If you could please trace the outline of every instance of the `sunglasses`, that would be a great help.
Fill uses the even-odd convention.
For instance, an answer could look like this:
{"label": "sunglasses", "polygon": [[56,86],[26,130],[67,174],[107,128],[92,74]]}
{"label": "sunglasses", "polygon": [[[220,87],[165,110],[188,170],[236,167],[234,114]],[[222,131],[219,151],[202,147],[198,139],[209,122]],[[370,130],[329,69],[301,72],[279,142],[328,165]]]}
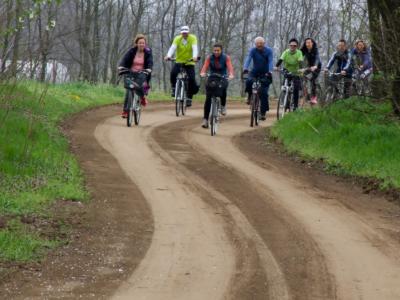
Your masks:
{"label": "sunglasses", "polygon": [[295,44],[291,44],[288,46],[293,47],[297,47],[299,45]]}

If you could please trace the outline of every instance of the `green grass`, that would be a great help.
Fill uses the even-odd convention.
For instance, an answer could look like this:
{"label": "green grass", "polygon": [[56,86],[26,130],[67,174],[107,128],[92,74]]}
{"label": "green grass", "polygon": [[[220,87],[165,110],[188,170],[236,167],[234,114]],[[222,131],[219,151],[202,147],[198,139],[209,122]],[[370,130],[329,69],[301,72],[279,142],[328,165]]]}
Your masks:
{"label": "green grass", "polygon": [[389,102],[379,103],[364,99],[354,98],[340,101],[323,110],[319,109],[300,111],[290,114],[274,125],[271,131],[272,135],[280,140],[288,151],[297,153],[310,160],[324,159],[328,169],[336,173],[379,179],[382,189],[391,188],[400,188],[400,122],[392,116],[392,110]]}
{"label": "green grass", "polygon": [[69,152],[67,139],[60,133],[59,124],[64,118],[72,114],[91,107],[113,103],[122,102],[124,91],[122,87],[116,88],[105,85],[94,86],[82,83],[77,83],[47,86],[34,82],[28,81],[15,84],[3,84],[0,88],[0,216],[7,220],[7,225],[0,230],[0,259],[5,260],[25,261],[38,258],[45,250],[57,244],[57,242],[38,237],[36,232],[22,223],[17,227],[9,225],[19,220],[21,216],[31,215],[43,218],[51,218],[48,207],[55,201],[63,199],[81,201],[88,200],[88,194],[84,187],[82,175],[76,160]]}

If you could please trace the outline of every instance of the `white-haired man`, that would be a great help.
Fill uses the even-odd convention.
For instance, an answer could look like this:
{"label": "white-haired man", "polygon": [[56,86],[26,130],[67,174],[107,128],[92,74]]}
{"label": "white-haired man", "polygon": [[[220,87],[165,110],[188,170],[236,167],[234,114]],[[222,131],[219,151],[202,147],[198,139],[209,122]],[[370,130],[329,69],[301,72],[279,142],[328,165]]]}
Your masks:
{"label": "white-haired man", "polygon": [[[246,58],[243,69],[244,69],[243,73],[245,74],[250,73],[246,83],[246,91],[248,94],[248,104],[252,94],[252,85],[255,78],[260,78],[262,84],[260,93],[261,107],[260,105],[261,115],[260,120],[266,120],[266,114],[269,110],[269,97],[268,93],[269,87],[272,81],[272,76],[271,72],[273,69],[273,52],[272,48],[265,46],[265,40],[261,37],[257,37],[254,42],[256,47],[251,48]],[[252,61],[253,67],[250,72],[249,72],[249,68]]]}
{"label": "white-haired man", "polygon": [[195,77],[195,70],[194,66],[198,59],[197,37],[189,31],[189,26],[182,26],[180,31],[180,35],[175,37],[171,46],[164,60],[170,60],[176,51],[176,63],[171,71],[170,78],[172,90],[171,96],[174,97],[175,95],[175,90],[176,80],[177,76],[180,71],[181,67],[186,69],[189,78],[188,97],[187,106],[191,106],[191,100],[194,94],[198,92],[199,88],[196,82]]}

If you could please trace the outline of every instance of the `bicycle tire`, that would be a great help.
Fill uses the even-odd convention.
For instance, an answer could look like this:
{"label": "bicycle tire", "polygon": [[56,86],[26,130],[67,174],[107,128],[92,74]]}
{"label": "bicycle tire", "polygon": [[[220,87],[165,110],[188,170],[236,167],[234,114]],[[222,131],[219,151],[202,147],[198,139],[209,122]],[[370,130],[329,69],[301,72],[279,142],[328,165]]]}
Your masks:
{"label": "bicycle tire", "polygon": [[255,125],[257,126],[259,125],[260,115],[261,114],[260,109],[260,99],[258,93],[255,98],[254,111],[254,117]]}
{"label": "bicycle tire", "polygon": [[175,108],[176,116],[179,117],[181,111],[181,107],[182,103],[180,96],[181,96],[181,83],[179,79],[176,83],[175,90]]}
{"label": "bicycle tire", "polygon": [[134,93],[130,90],[127,90],[128,104],[128,109],[127,122],[127,126],[130,127],[131,127],[133,118],[133,97],[132,93]]}
{"label": "bicycle tire", "polygon": [[279,120],[283,118],[285,113],[285,109],[287,97],[287,93],[286,90],[283,90],[280,94],[278,101],[277,112],[277,120]]}
{"label": "bicycle tire", "polygon": [[182,115],[185,115],[186,113],[186,106],[187,98],[186,87],[185,82],[182,86],[182,92],[181,97],[182,95],[181,100],[182,98],[181,105],[181,111]]}
{"label": "bicycle tire", "polygon": [[250,109],[251,110],[250,117],[250,127],[254,127],[255,119],[254,111],[255,101],[255,97],[256,97],[254,93],[251,95],[250,104],[251,102]]}
{"label": "bicycle tire", "polygon": [[139,95],[134,95],[133,108],[134,117],[134,121],[135,125],[139,125],[141,114],[141,107],[140,100],[138,96]]}
{"label": "bicycle tire", "polygon": [[210,124],[211,136],[215,136],[217,132],[218,128],[218,109],[217,100],[214,96],[211,100],[211,113]]}

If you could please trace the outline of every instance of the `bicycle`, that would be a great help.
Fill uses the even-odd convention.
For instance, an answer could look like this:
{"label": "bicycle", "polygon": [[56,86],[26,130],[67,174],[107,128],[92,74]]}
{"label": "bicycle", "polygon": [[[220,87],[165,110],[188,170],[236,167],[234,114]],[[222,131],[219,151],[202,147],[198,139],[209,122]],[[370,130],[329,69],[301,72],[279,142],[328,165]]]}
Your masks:
{"label": "bicycle", "polygon": [[345,98],[344,97],[345,82],[345,77],[340,73],[335,73],[328,71],[325,76],[325,86],[326,90],[325,94],[324,105],[333,103],[334,102],[339,99]]}
{"label": "bicycle", "polygon": [[294,89],[293,84],[293,80],[296,76],[284,69],[280,71],[283,75],[283,79],[284,77],[283,83],[281,87],[281,92],[278,100],[277,113],[277,120],[282,119],[287,111],[291,112],[292,111],[294,110],[293,91]]}
{"label": "bicycle", "polygon": [[216,135],[218,129],[221,112],[221,101],[220,97],[222,96],[222,92],[227,86],[227,80],[226,76],[216,73],[212,73],[207,76],[208,77],[206,85],[207,91],[212,94],[211,98],[210,121],[211,136]]}
{"label": "bicycle", "polygon": [[372,93],[371,92],[369,81],[369,74],[371,73],[365,74],[362,73],[360,69],[356,68],[353,73],[352,78],[352,85],[355,91],[355,95],[360,96],[368,96]]}
{"label": "bicycle", "polygon": [[[188,80],[189,78],[187,72],[185,68],[182,68],[182,65],[184,65],[189,62],[193,61],[193,59],[190,59],[183,63],[177,63],[177,64],[180,68],[180,70],[177,76],[177,79],[175,87],[175,110],[177,118],[182,112],[182,116],[186,114],[187,100]],[[176,60],[175,58],[171,58],[167,60],[169,60],[175,62]]]}
{"label": "bicycle", "polygon": [[313,80],[315,80],[316,88],[316,95],[318,100],[323,99],[323,94],[321,86],[317,80],[317,78],[313,79],[313,74],[310,68],[307,68],[299,70],[302,75],[301,77],[302,81],[302,93],[303,95],[302,100],[300,103],[300,107],[303,108],[309,103],[311,107],[315,105],[316,104],[311,103],[311,95]]}
{"label": "bicycle", "polygon": [[127,105],[128,109],[127,122],[127,126],[131,127],[133,119],[135,124],[135,125],[139,125],[141,114],[141,103],[140,99],[143,95],[143,84],[145,81],[149,72],[145,71],[134,72],[127,68],[119,68],[119,76],[124,76],[124,86],[126,90]]}
{"label": "bicycle", "polygon": [[[260,91],[261,93],[262,84],[272,79],[269,78],[265,75],[262,76],[255,77],[253,78],[252,89],[252,94],[250,100],[250,127],[258,126],[259,124],[260,119],[261,115],[260,100]],[[248,76],[247,73],[243,74],[243,78],[245,81],[248,77]]]}

